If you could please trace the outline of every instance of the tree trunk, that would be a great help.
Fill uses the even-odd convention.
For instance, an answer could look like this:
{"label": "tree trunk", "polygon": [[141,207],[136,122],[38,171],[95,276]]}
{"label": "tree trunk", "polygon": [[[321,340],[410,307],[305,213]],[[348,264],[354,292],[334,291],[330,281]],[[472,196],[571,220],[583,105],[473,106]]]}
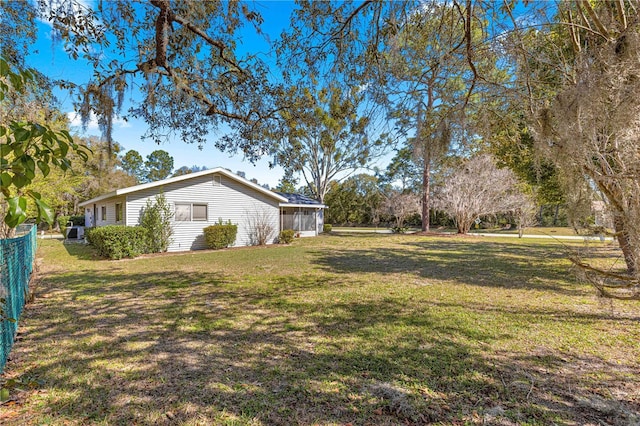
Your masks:
{"label": "tree trunk", "polygon": [[[430,170],[432,158],[433,139],[423,140],[424,137],[433,138],[432,134],[425,136],[421,123],[419,123],[417,137],[421,138],[420,142],[422,145],[423,150],[422,154],[423,158],[422,205],[422,232],[429,232],[430,212]],[[425,117],[429,117],[433,113],[434,100],[433,83],[436,75],[432,74],[428,85],[426,110]],[[418,112],[420,121],[422,118],[422,103]]]}
{"label": "tree trunk", "polygon": [[630,276],[634,277],[638,274],[637,263],[635,257],[633,248],[629,240],[629,237],[626,231],[625,220],[621,214],[616,213],[614,216],[614,228],[619,245],[624,257],[627,268],[627,271]]}
{"label": "tree trunk", "polygon": [[466,235],[469,231],[471,226],[465,223],[459,222],[458,221],[457,228],[457,233],[460,234]]}
{"label": "tree trunk", "polygon": [[541,204],[540,206],[539,213],[539,218],[538,223],[539,221],[540,226],[544,226],[543,219],[543,213],[544,205]]}
{"label": "tree trunk", "polygon": [[[431,159],[429,155],[424,155],[423,181],[422,184],[422,232],[429,232],[430,212],[430,165]],[[428,150],[425,150],[426,153]]]}
{"label": "tree trunk", "polygon": [[469,231],[472,225],[473,221],[468,218],[466,214],[462,214],[455,218],[455,222],[458,234],[467,234]]}
{"label": "tree trunk", "polygon": [[559,204],[556,204],[555,206],[555,210],[553,220],[552,226],[556,226],[559,213]]}

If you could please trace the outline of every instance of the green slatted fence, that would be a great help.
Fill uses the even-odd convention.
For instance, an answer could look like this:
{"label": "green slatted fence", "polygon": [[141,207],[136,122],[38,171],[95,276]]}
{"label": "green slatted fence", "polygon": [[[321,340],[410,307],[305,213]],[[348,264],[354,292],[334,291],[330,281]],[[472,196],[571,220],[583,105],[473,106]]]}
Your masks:
{"label": "green slatted fence", "polygon": [[37,242],[37,227],[33,225],[20,225],[16,231],[16,238],[0,239],[0,299],[5,299],[2,308],[5,317],[0,318],[0,374],[3,371],[17,332],[19,318],[27,298],[29,290],[29,283],[34,264]]}

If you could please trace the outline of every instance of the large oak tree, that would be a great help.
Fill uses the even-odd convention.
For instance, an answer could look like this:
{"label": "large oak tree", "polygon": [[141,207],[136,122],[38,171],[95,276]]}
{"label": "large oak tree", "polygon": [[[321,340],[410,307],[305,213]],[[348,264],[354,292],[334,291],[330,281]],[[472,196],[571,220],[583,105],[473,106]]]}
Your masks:
{"label": "large oak tree", "polygon": [[343,91],[339,86],[329,85],[328,87],[316,89],[303,86],[291,89],[286,96],[288,107],[281,112],[283,125],[281,138],[275,156],[277,163],[283,167],[289,176],[300,172],[310,192],[319,200],[323,202],[332,180],[344,178],[358,169],[366,166],[371,159],[380,155],[384,150],[383,137],[371,138],[368,117],[361,115],[361,104],[363,97],[358,88]]}
{"label": "large oak tree", "polygon": [[[216,145],[222,149],[242,151],[251,160],[265,154],[269,143],[261,136],[276,116],[274,102],[279,89],[271,82],[267,64],[257,53],[240,49],[241,31],[252,31],[260,38],[262,17],[253,4],[241,2],[185,1],[153,0],[142,2],[116,0],[96,3],[91,9],[78,2],[39,2],[40,9],[74,58],[81,58],[94,66],[94,72],[89,82],[62,82],[63,87],[72,89],[78,96],[77,108],[85,121],[95,112],[105,136],[110,142],[112,123],[116,114],[123,113],[143,119],[150,125],[146,136],[158,143],[174,133],[187,143],[204,144],[212,131],[225,127],[229,131],[216,139]],[[126,94],[133,91],[140,93],[127,112],[121,111]]]}

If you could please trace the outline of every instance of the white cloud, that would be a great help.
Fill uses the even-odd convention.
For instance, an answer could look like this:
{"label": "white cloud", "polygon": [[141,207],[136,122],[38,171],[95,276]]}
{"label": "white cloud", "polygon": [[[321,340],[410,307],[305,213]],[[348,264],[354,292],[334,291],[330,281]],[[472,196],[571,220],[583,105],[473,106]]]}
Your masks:
{"label": "white cloud", "polygon": [[123,118],[119,117],[115,117],[114,121],[114,125],[118,126],[120,128],[129,128],[133,126],[127,121]]}
{"label": "white cloud", "polygon": [[[67,113],[67,116],[71,127],[80,128],[82,125],[81,115],[76,112],[72,111]],[[114,127],[121,128],[130,128],[131,124],[121,117],[116,116],[113,120]],[[98,120],[94,113],[92,112],[89,120],[86,127],[87,130],[94,130],[99,129]]]}
{"label": "white cloud", "polygon": [[[67,115],[71,127],[82,127],[82,122],[80,114],[73,112],[68,112]],[[90,118],[86,126],[87,130],[91,130],[98,129],[99,125],[98,124],[97,118],[92,112]]]}

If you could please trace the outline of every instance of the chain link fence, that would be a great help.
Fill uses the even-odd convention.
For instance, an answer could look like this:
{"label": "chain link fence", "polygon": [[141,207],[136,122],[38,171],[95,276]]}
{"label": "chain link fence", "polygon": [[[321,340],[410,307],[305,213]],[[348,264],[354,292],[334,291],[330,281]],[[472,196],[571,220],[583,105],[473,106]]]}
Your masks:
{"label": "chain link fence", "polygon": [[17,228],[15,237],[6,239],[0,239],[0,365],[0,373],[2,373],[16,335],[19,318],[29,293],[29,282],[33,268],[35,258],[37,242],[37,227],[33,225],[22,225]]}

